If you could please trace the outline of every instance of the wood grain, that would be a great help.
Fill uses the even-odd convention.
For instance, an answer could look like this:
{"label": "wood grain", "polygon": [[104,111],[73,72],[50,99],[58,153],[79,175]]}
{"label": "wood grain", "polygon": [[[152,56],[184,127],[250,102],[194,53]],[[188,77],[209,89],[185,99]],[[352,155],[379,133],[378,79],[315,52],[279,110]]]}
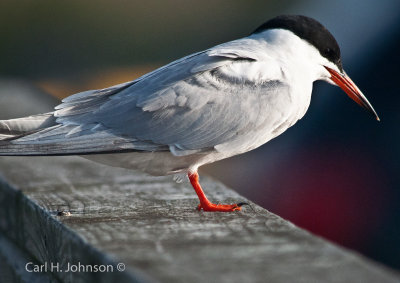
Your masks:
{"label": "wood grain", "polygon": [[[400,277],[395,273],[357,254],[336,246],[301,229],[252,203],[252,208],[246,207],[242,212],[228,213],[214,213],[200,212],[195,209],[198,203],[197,197],[187,182],[177,183],[170,177],[152,177],[128,170],[104,166],[76,157],[0,157],[0,171],[3,176],[0,186],[0,230],[19,247],[35,257],[38,262],[61,262],[63,267],[68,263],[116,264],[122,261],[126,266],[128,271],[107,273],[56,273],[52,275],[64,282],[134,282],[151,281],[174,282],[399,282]],[[220,183],[203,176],[200,180],[209,198],[214,201],[226,203],[248,201]],[[69,212],[71,216],[57,216],[60,211]]]}

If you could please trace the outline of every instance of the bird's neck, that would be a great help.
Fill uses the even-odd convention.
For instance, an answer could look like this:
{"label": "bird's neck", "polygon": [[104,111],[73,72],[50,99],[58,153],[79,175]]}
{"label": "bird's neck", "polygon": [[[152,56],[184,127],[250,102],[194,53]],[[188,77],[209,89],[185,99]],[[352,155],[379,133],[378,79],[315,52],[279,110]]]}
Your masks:
{"label": "bird's neck", "polygon": [[277,61],[282,66],[282,70],[288,78],[288,79],[295,80],[299,79],[308,81],[311,83],[320,79],[322,66],[319,62],[320,56],[318,50],[306,41],[300,38],[291,32],[283,29],[272,29],[253,36],[255,40],[264,46],[265,52],[265,56]]}

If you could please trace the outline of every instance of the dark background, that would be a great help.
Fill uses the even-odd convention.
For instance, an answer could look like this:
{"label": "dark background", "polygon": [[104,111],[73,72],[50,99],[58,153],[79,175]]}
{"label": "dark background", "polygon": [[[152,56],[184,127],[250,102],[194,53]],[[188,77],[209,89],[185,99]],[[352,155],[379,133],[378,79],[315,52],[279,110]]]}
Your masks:
{"label": "dark background", "polygon": [[[29,83],[43,92],[60,98],[78,91],[104,87],[130,80],[168,62],[223,42],[245,36],[271,17],[285,13],[304,14],[315,18],[321,22],[333,33],[342,49],[344,68],[372,103],[382,120],[378,122],[352,101],[338,88],[319,82],[315,83],[312,103],[305,117],[285,133],[257,150],[208,166],[202,170],[221,180],[258,204],[306,229],[394,268],[400,269],[400,171],[399,90],[398,83],[400,76],[400,1],[347,0],[329,1],[306,0],[302,1],[151,1],[27,1],[4,1],[0,2],[0,82]],[[6,90],[0,88],[0,95]]]}

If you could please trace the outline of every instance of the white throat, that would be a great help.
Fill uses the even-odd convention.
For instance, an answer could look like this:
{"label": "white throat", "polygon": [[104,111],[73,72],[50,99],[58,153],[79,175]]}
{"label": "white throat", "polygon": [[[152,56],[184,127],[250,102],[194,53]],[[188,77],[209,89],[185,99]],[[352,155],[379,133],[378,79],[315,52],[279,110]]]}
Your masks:
{"label": "white throat", "polygon": [[[299,76],[306,80],[313,82],[317,80],[325,80],[331,76],[329,74],[323,66],[329,66],[335,69],[338,69],[335,65],[322,56],[316,48],[307,41],[302,39],[290,31],[282,29],[274,29],[251,35],[250,37],[248,37],[258,41],[265,46],[265,55],[279,61],[280,65],[285,68],[287,75],[292,76]],[[296,79],[292,77],[290,79]]]}

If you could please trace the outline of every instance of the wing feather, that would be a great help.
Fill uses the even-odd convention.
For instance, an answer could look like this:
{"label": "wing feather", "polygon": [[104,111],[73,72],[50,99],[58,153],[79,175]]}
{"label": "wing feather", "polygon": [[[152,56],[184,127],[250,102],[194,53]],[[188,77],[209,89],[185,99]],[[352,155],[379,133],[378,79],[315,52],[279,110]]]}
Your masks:
{"label": "wing feather", "polygon": [[246,134],[265,121],[260,118],[261,106],[259,102],[260,96],[267,96],[277,92],[277,84],[271,89],[271,83],[267,82],[256,84],[243,78],[240,72],[235,72],[234,66],[249,66],[258,62],[252,51],[241,47],[240,42],[234,41],[196,54],[190,55],[156,70],[134,81],[101,90],[88,91],[76,94],[63,100],[54,113],[58,125],[12,141],[13,145],[33,147],[26,150],[34,153],[42,145],[41,152],[46,150],[51,153],[59,154],[86,153],[96,153],[104,151],[133,150],[160,151],[169,150],[176,155],[183,155],[215,149],[218,145],[227,143],[240,134]]}

